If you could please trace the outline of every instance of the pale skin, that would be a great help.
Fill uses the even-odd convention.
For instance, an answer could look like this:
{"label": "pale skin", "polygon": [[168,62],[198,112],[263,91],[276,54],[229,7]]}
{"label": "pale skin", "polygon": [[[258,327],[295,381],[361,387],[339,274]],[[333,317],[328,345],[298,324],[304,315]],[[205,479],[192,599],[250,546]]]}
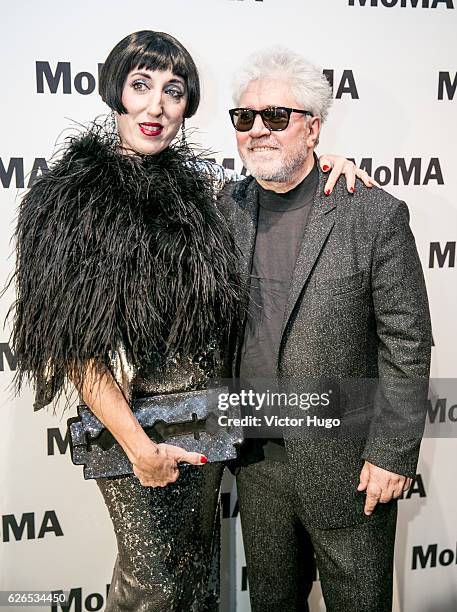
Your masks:
{"label": "pale skin", "polygon": [[366,499],[364,509],[366,515],[371,515],[378,503],[386,503],[401,496],[401,494],[409,489],[411,485],[412,479],[386,470],[373,464],[365,460],[360,476],[360,482],[357,488],[358,491],[365,491],[366,495]]}
{"label": "pale skin", "polygon": [[[188,452],[181,448],[166,444],[156,444],[150,440],[139,424],[122,392],[110,372],[96,373],[94,367],[88,366],[83,384],[78,388],[84,401],[122,447],[133,466],[133,472],[143,486],[162,487],[177,480],[179,476],[178,462],[184,462],[194,465],[206,464],[206,457],[198,453]],[[184,118],[187,101],[187,93],[184,80],[170,71],[134,69],[128,75],[123,89],[122,102],[128,113],[116,115],[122,150],[125,154],[156,154],[168,147],[177,134]],[[360,170],[351,162],[339,156],[325,155],[319,159],[324,172],[331,170],[325,189],[331,191],[339,176],[345,173],[348,189],[353,189],[356,175],[370,187],[374,183],[367,173]]]}
{"label": "pale skin", "polygon": [[[284,131],[272,132],[264,125],[260,115],[256,115],[252,129],[246,132],[236,132],[238,151],[248,169],[262,187],[280,193],[284,193],[294,188],[309,174],[314,164],[313,152],[318,140],[321,128],[321,119],[317,116],[312,117],[292,112],[288,126]],[[388,471],[365,460],[360,475],[360,480],[357,490],[366,493],[364,511],[366,515],[371,515],[378,503],[386,503],[399,496],[411,486],[411,478]],[[249,83],[239,101],[238,107],[260,110],[273,106],[282,106],[305,110],[297,101],[286,82],[279,79],[265,79]],[[286,166],[291,168],[290,173],[279,178],[279,170]],[[352,192],[353,183],[348,182],[348,190]],[[299,160],[293,165],[290,160]]]}

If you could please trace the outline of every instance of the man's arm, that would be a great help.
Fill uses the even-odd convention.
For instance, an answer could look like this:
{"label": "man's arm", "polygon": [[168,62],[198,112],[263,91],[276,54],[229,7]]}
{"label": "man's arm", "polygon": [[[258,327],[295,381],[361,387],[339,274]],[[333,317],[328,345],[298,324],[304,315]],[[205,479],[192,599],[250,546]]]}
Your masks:
{"label": "man's arm", "polygon": [[363,455],[366,461],[361,473],[359,489],[367,492],[366,513],[371,513],[378,501],[387,502],[409,486],[411,477],[415,474],[423,429],[425,421],[431,346],[431,325],[424,278],[413,235],[409,226],[409,213],[405,203],[392,199],[375,240],[372,270],[372,295],[379,343],[378,352],[379,387],[376,398],[373,421]]}

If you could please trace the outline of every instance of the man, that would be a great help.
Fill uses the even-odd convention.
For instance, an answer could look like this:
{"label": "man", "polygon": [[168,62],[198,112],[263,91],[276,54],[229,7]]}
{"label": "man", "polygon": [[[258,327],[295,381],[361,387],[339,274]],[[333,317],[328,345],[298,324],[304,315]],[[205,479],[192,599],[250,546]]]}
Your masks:
{"label": "man", "polygon": [[[324,178],[313,155],[331,100],[331,90],[321,72],[293,53],[275,50],[249,59],[236,87],[235,108],[230,111],[240,155],[251,176],[240,183],[226,188],[219,204],[231,224],[242,253],[240,274],[249,288],[249,304],[235,342],[234,374],[245,379],[287,380],[301,390],[307,379],[320,380],[323,389],[328,381],[378,379],[383,387],[366,392],[367,404],[350,395],[342,420],[358,410],[368,418],[368,429],[362,427],[353,435],[298,436],[284,427],[283,434],[260,432],[266,439],[249,445],[251,458],[238,470],[237,485],[253,612],[308,610],[307,598],[312,585],[313,555],[316,559],[328,612],[381,612],[391,610],[393,561],[397,498],[407,489],[415,473],[424,419],[431,341],[430,321],[423,274],[408,220],[407,205],[379,189],[368,190],[359,182],[354,193],[349,194],[340,180],[331,194],[323,195]],[[406,422],[409,429],[399,431],[395,428]]]}

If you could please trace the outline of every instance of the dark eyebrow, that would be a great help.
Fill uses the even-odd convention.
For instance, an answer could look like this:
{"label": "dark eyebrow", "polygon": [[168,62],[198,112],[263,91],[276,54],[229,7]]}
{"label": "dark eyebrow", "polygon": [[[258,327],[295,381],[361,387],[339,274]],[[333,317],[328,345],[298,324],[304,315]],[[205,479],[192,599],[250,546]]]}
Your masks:
{"label": "dark eyebrow", "polygon": [[133,77],[136,76],[141,76],[149,80],[150,78],[149,74],[142,72],[135,72],[129,76]]}
{"label": "dark eyebrow", "polygon": [[[138,71],[131,74],[130,78],[137,77],[135,76],[140,76],[146,79],[151,80],[151,78],[149,74],[144,72]],[[181,80],[177,78],[173,78],[169,80],[167,84],[180,84],[184,86],[185,86],[184,80]]]}

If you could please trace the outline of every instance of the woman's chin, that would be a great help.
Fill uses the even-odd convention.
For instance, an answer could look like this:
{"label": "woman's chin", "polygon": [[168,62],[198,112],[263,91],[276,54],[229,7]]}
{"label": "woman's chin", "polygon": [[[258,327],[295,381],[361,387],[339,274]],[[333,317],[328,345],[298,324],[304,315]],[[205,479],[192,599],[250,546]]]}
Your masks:
{"label": "woman's chin", "polygon": [[122,143],[122,149],[125,154],[129,154],[152,155],[157,154],[164,150],[168,147],[169,143],[163,141],[157,142],[151,141],[149,142],[142,139],[140,141],[136,141],[131,143]]}

